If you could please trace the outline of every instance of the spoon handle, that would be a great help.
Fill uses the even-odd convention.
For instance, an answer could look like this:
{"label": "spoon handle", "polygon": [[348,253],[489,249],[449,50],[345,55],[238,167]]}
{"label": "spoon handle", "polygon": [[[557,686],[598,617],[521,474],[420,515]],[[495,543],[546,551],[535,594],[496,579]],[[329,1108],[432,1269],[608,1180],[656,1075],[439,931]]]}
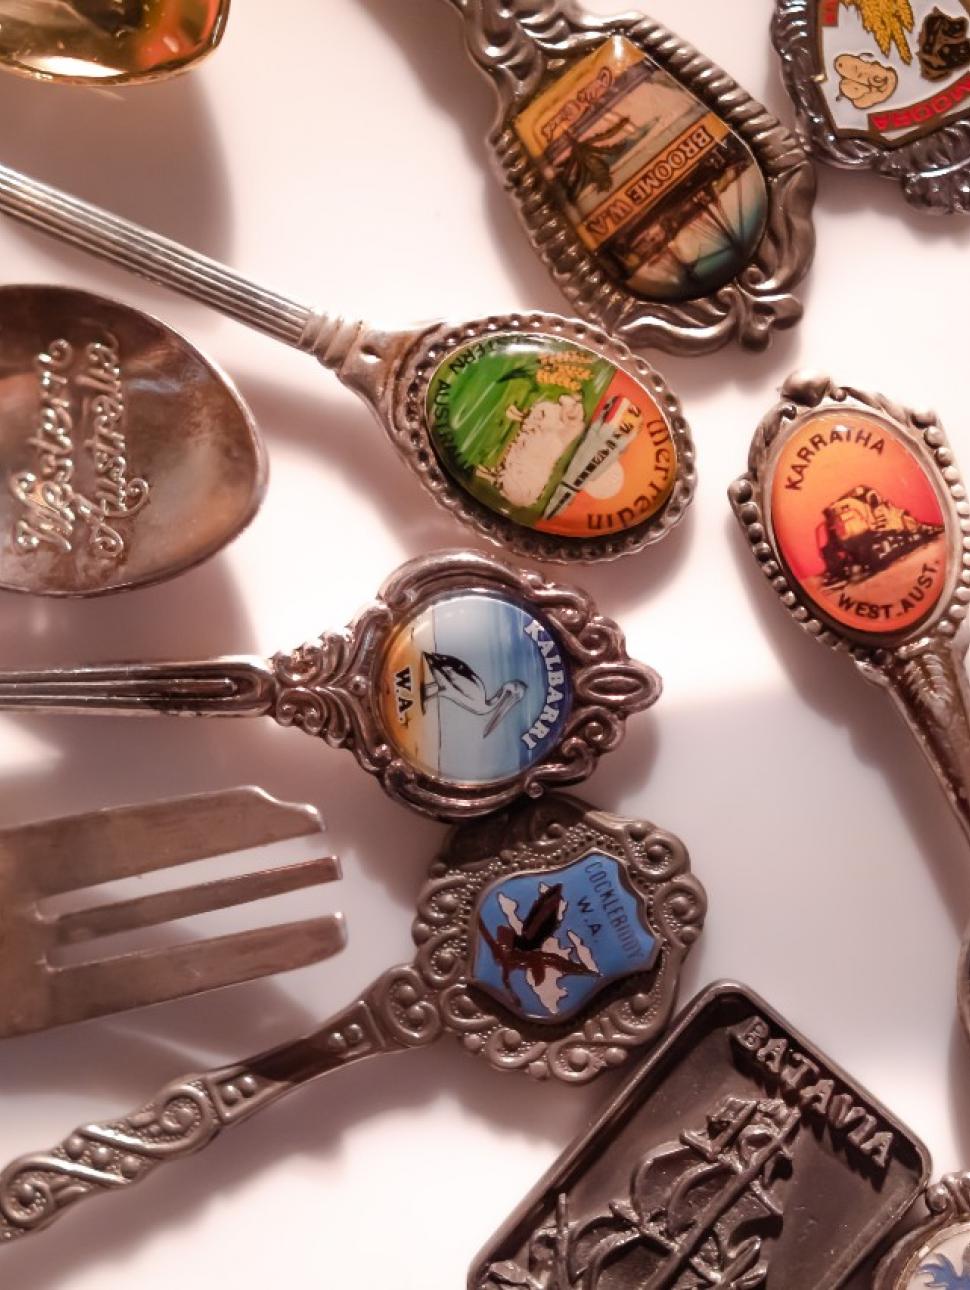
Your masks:
{"label": "spoon handle", "polygon": [[261,660],[225,658],[213,663],[185,664],[130,664],[0,673],[0,710],[55,712],[63,714],[81,714],[99,710],[138,715],[167,714],[204,716],[227,715],[261,715],[272,710],[277,697],[277,683],[272,673]]}
{"label": "spoon handle", "polygon": [[296,348],[303,348],[307,327],[320,319],[312,309],[264,288],[216,262],[144,228],[0,164],[0,211],[23,223],[211,307],[236,320]]}
{"label": "spoon handle", "polygon": [[919,651],[895,651],[883,665],[862,669],[868,678],[888,689],[896,706],[913,733],[935,773],[966,836],[970,839],[970,687],[964,662],[966,647],[944,644],[934,644]]}
{"label": "spoon handle", "polygon": [[125,1190],[153,1174],[161,1165],[188,1157],[204,1149],[229,1128],[248,1119],[307,1082],[371,1056],[401,1051],[433,1042],[442,1031],[441,1017],[415,970],[409,966],[393,969],[380,978],[365,994],[311,1035],[243,1062],[202,1073],[189,1074],[165,1086],[143,1109],[107,1123],[82,1125],[50,1151],[29,1154],[12,1162],[0,1175],[0,1248],[18,1238],[45,1229],[79,1200]]}

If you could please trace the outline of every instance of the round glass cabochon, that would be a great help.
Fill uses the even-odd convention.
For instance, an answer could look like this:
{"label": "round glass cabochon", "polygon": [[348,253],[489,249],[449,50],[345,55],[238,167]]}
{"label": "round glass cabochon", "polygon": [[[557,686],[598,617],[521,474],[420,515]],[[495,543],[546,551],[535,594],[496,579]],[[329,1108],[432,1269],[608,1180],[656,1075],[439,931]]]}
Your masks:
{"label": "round glass cabochon", "polygon": [[970,1286],[970,1222],[941,1230],[914,1255],[899,1281],[900,1290],[931,1290],[934,1286],[944,1290],[962,1290],[966,1286]]}
{"label": "round glass cabochon", "polygon": [[414,767],[441,781],[484,786],[510,779],[542,760],[560,739],[571,707],[572,695],[568,672],[558,643],[543,621],[514,600],[486,593],[467,592],[444,596],[424,606],[391,637],[382,664],[379,699],[385,730],[398,753]]}
{"label": "round glass cabochon", "polygon": [[572,538],[596,539],[632,528],[653,516],[670,496],[677,476],[677,454],[668,422],[651,394],[627,373],[586,347],[548,336],[513,333],[486,337],[456,350],[436,371],[428,391],[428,418],[433,445],[444,470],[467,492],[492,511],[536,531]]}
{"label": "round glass cabochon", "polygon": [[783,559],[795,581],[825,616],[858,632],[880,635],[897,633],[925,619],[937,605],[947,582],[947,558],[943,508],[933,483],[915,453],[886,422],[865,412],[827,411],[806,419],[784,444],[776,460],[771,491],[771,524]]}

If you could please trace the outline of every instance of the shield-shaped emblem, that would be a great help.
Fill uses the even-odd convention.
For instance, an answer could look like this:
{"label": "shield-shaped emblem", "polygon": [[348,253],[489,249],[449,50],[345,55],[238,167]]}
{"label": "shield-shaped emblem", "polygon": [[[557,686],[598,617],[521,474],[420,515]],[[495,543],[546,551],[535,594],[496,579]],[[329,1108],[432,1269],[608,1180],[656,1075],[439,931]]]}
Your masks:
{"label": "shield-shaped emblem", "polygon": [[472,948],[473,984],[489,992],[514,1014],[533,1021],[564,1021],[574,1016],[605,986],[627,975],[650,969],[658,951],[658,942],[647,926],[645,906],[625,881],[622,866],[613,858],[594,851],[564,869],[507,876],[485,888],[479,901]]}

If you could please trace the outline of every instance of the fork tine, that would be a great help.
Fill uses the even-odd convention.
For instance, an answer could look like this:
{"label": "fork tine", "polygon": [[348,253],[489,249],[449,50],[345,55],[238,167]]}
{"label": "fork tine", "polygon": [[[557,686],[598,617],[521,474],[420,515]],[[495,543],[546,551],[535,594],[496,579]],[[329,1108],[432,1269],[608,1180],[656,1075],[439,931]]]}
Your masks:
{"label": "fork tine", "polygon": [[237,933],[215,939],[121,956],[95,963],[56,969],[51,974],[51,1025],[66,1024],[212,990],[317,963],[341,951],[347,942],[343,915],[333,914],[310,920]]}
{"label": "fork tine", "polygon": [[41,898],[239,850],[322,832],[320,816],[312,807],[281,802],[253,786],[128,807],[114,808],[0,830],[0,866],[23,874],[23,885]]}
{"label": "fork tine", "polygon": [[63,915],[55,920],[55,932],[58,942],[63,945],[79,944],[99,937],[136,930],[297,891],[341,878],[340,860],[331,856],[252,873],[235,875],[194,886],[87,909]]}

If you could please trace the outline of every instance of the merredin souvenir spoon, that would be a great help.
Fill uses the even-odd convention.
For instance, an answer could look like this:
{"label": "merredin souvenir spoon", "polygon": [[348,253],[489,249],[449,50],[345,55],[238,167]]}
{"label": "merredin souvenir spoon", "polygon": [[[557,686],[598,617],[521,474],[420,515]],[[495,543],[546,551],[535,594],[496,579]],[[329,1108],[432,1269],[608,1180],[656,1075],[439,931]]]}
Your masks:
{"label": "merredin souvenir spoon", "polygon": [[878,1265],[872,1284],[873,1290],[965,1290],[970,1284],[970,1173],[949,1174],[926,1188],[923,1197],[927,1217],[898,1241]]}
{"label": "merredin souvenir spoon", "polygon": [[346,1009],[304,1039],[223,1069],[185,1076],[164,1088],[147,1107],[122,1119],[81,1127],[51,1151],[18,1159],[0,1174],[0,1247],[47,1226],[81,1199],[126,1190],[165,1164],[200,1151],[222,1134],[311,1080],[369,1057],[424,1047],[449,1034],[495,1069],[578,1085],[620,1065],[664,1030],[673,1008],[681,966],[706,917],[706,895],[689,871],[689,856],[680,840],[645,820],[625,819],[588,808],[574,799],[554,796],[463,827],[451,836],[420,894],[412,933],[418,950],[412,963],[390,969]]}
{"label": "merredin souvenir spoon", "polygon": [[227,377],[184,338],[143,312],[83,291],[42,285],[0,286],[0,588],[39,595],[90,596],[146,585],[179,573],[212,556],[248,524],[260,504],[266,484],[265,459],[252,415]]}
{"label": "merredin souvenir spoon", "polygon": [[495,316],[461,324],[435,323],[406,332],[386,332],[333,318],[263,289],[210,260],[5,167],[0,167],[0,211],[199,301],[316,357],[370,405],[394,444],[434,498],[463,523],[516,552],[550,561],[600,560],[635,552],[664,536],[680,519],[694,494],[694,445],[678,402],[660,375],[616,340],[582,323],[539,313]]}
{"label": "merredin souvenir spoon", "polygon": [[[754,436],[747,473],[732,485],[729,496],[753,554],[779,599],[798,624],[821,642],[848,653],[865,679],[886,689],[930,763],[964,832],[970,837],[970,687],[964,665],[968,645],[967,608],[970,603],[970,505],[944,431],[934,414],[914,412],[878,395],[836,385],[827,377],[804,373],[793,376]],[[970,988],[970,981],[961,980],[961,995]]]}
{"label": "merredin souvenir spoon", "polygon": [[490,140],[496,171],[515,201],[529,238],[575,310],[635,347],[655,347],[679,354],[701,354],[735,341],[750,349],[764,349],[775,331],[798,322],[803,308],[792,292],[809,269],[814,251],[812,215],[816,184],[813,167],[799,141],[724,72],[660,24],[637,13],[611,19],[587,14],[569,0],[450,0],[465,20],[466,42],[472,59],[495,83],[501,106]]}
{"label": "merredin souvenir spoon", "polygon": [[907,202],[930,213],[969,212],[970,204],[970,2],[956,0],[944,10],[935,0],[777,0],[772,30],[774,43],[781,57],[785,83],[796,107],[800,132],[819,161],[850,170],[867,170],[899,182]]}
{"label": "merredin souvenir spoon", "polygon": [[538,797],[546,787],[579,782],[590,774],[598,758],[621,743],[626,717],[655,703],[662,685],[655,671],[628,658],[622,633],[580,589],[555,583],[482,554],[443,550],[403,564],[380,589],[379,597],[347,627],[268,661],[234,656],[203,663],[126,664],[0,673],[0,710],[76,713],[111,712],[133,715],[268,716],[350,751],[392,796],[441,819],[462,819],[494,810],[524,793]]}
{"label": "merredin souvenir spoon", "polygon": [[186,70],[215,49],[222,37],[229,12],[230,0],[0,0],[0,66],[40,80],[74,83],[127,84],[158,80]]}

